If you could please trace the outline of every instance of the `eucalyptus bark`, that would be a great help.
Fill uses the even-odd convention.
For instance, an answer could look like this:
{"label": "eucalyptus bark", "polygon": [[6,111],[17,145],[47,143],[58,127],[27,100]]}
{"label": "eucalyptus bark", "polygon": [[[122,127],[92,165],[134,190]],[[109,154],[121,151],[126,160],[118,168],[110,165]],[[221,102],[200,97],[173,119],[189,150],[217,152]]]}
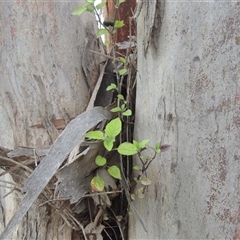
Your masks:
{"label": "eucalyptus bark", "polygon": [[[88,50],[101,51],[101,43],[95,38],[97,25],[94,15],[86,13],[81,17],[72,16],[71,13],[78,5],[72,2],[43,2],[39,1],[25,2],[0,2],[1,47],[0,92],[0,146],[11,150],[21,146],[35,148],[51,145],[68,122],[86,109],[92,91],[99,75],[100,57]],[[45,200],[39,199],[30,210],[10,239],[72,239],[72,229],[68,227],[60,229],[65,223],[56,212],[45,204],[39,208],[39,204]],[[7,197],[3,196],[9,192],[9,188],[0,187],[0,217],[0,232],[2,232],[17,207],[19,200],[22,196],[20,192],[15,191]],[[27,176],[16,176],[4,175],[1,180],[12,181],[12,177],[19,180],[16,184],[20,190]]]}
{"label": "eucalyptus bark", "polygon": [[129,239],[240,239],[240,231],[239,199],[240,193],[239,182],[240,162],[240,83],[239,79],[240,67],[240,33],[239,29],[240,21],[240,2],[197,2],[145,1],[138,19],[138,72],[135,131],[135,139],[140,141],[147,138],[151,139],[150,144],[154,144],[158,141],[172,145],[171,149],[153,161],[150,167],[148,175],[152,182],[144,199],[137,199],[134,203],[147,227],[148,233],[144,231],[139,222],[134,216],[130,218]]}

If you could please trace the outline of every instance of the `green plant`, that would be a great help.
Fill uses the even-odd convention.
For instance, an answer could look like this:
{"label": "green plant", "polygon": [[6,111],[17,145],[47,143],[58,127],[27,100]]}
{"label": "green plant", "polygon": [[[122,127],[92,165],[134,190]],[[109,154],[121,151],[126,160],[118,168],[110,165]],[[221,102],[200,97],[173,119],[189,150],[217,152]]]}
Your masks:
{"label": "green plant", "polygon": [[[115,71],[117,80],[117,84],[111,83],[106,89],[106,91],[116,91],[117,95],[117,99],[116,106],[111,109],[115,118],[108,122],[103,130],[94,130],[89,132],[84,136],[89,139],[102,142],[104,147],[107,151],[107,153],[114,151],[118,152],[120,161],[118,166],[108,164],[107,154],[103,156],[99,155],[95,158],[95,162],[99,169],[104,169],[113,178],[117,181],[126,181],[129,177],[130,169],[126,170],[126,174],[123,167],[124,161],[129,161],[134,154],[139,160],[139,165],[134,166],[133,169],[137,173],[133,183],[130,187],[134,190],[130,195],[131,199],[134,200],[136,196],[141,198],[145,196],[146,189],[151,183],[151,179],[148,177],[147,170],[156,156],[170,147],[169,145],[161,145],[160,143],[156,143],[154,147],[149,146],[150,139],[145,139],[139,142],[133,139],[131,134],[129,133],[132,129],[134,118],[134,107],[130,96],[134,95],[136,72],[136,68],[132,61],[136,55],[136,49],[132,48],[131,41],[127,48],[125,56],[117,56],[116,51],[116,44],[113,37],[117,30],[118,29],[124,27],[124,22],[115,18],[113,21],[102,21],[98,11],[102,9],[106,5],[106,0],[102,0],[100,4],[95,4],[95,0],[86,0],[85,4],[79,7],[73,11],[72,15],[80,15],[85,12],[93,12],[97,17],[100,27],[97,33],[98,38],[108,34],[111,36],[110,41],[105,41],[104,45],[112,45],[112,56],[111,58],[115,67]],[[97,171],[91,182],[91,189],[95,192],[106,192],[104,180]],[[117,11],[121,3],[125,2],[125,0],[115,0],[115,10]],[[125,192],[127,191],[127,196],[129,193],[129,189],[122,184]],[[124,79],[127,84],[123,87],[125,91],[122,91]],[[131,207],[131,200],[128,199],[129,204]],[[135,214],[137,212],[132,208]],[[117,16],[116,11],[114,16]],[[144,225],[140,219],[142,224],[145,229]],[[138,214],[135,215],[139,218]]]}

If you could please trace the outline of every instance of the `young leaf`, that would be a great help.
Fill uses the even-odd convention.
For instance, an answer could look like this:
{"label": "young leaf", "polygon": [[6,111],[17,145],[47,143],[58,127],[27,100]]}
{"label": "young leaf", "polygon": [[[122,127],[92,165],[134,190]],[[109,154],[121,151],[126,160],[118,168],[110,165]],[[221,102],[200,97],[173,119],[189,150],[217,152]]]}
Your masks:
{"label": "young leaf", "polygon": [[159,142],[157,143],[156,143],[154,148],[156,152],[156,153],[160,153],[161,152],[160,148],[160,144],[162,143]]}
{"label": "young leaf", "polygon": [[113,142],[114,144],[115,139],[110,137],[107,137],[105,138],[103,143],[105,148],[109,151],[111,151],[113,147]]}
{"label": "young leaf", "polygon": [[140,182],[142,182],[140,183],[146,186],[151,184],[151,180],[147,178],[142,178]]}
{"label": "young leaf", "polygon": [[137,141],[133,140],[133,144],[135,145],[138,150],[139,148],[139,143]]}
{"label": "young leaf", "polygon": [[98,130],[94,131],[91,131],[85,134],[85,138],[86,137],[91,139],[102,140],[104,139],[103,132]]}
{"label": "young leaf", "polygon": [[108,46],[110,43],[111,42],[106,40],[104,43],[104,46]]}
{"label": "young leaf", "polygon": [[91,139],[102,140],[104,139],[104,135],[102,131],[96,130],[92,131],[90,131],[85,134],[85,137]]}
{"label": "young leaf", "polygon": [[118,99],[124,100],[124,96],[121,94],[119,94],[117,95]]}
{"label": "young leaf", "polygon": [[127,62],[125,58],[121,57],[119,57],[119,60],[123,63],[125,64]]}
{"label": "young leaf", "polygon": [[107,91],[113,90],[117,89],[117,88],[116,84],[112,83],[110,83],[112,84],[108,86],[106,90]]}
{"label": "young leaf", "polygon": [[106,3],[106,1],[102,1],[102,2],[96,5],[96,9],[99,10],[103,8],[103,7]]}
{"label": "young leaf", "polygon": [[81,6],[75,9],[72,13],[72,15],[74,15],[78,16],[87,11],[87,7],[84,5],[85,6]]}
{"label": "young leaf", "polygon": [[126,106],[126,104],[122,104],[121,107],[122,110],[125,110]]}
{"label": "young leaf", "polygon": [[119,75],[124,75],[127,71],[128,70],[124,68],[120,70],[119,71]]}
{"label": "young leaf", "polygon": [[106,158],[102,157],[103,156],[98,155],[95,160],[95,163],[99,166],[104,166],[105,165],[107,161],[106,162]]}
{"label": "young leaf", "polygon": [[104,187],[104,181],[101,177],[97,176],[96,176],[92,179],[90,184],[93,191],[103,191]]}
{"label": "young leaf", "polygon": [[124,116],[131,116],[132,115],[132,111],[129,109],[122,113],[123,115]]}
{"label": "young leaf", "polygon": [[112,120],[106,125],[105,132],[107,135],[108,136],[112,138],[114,138],[121,132],[122,128],[122,123],[120,119],[121,118],[116,118]]}
{"label": "young leaf", "polygon": [[120,170],[117,166],[114,165],[108,168],[108,173],[113,177],[117,179],[121,179],[121,175]]}
{"label": "young leaf", "polygon": [[90,4],[94,4],[94,0],[88,0],[86,1]]}
{"label": "young leaf", "polygon": [[111,111],[112,112],[121,112],[123,110],[119,107],[114,107],[116,108],[112,108]]}
{"label": "young leaf", "polygon": [[109,32],[105,29],[99,29],[97,34],[97,38],[98,38],[102,35],[104,35],[108,33]]}
{"label": "young leaf", "polygon": [[124,2],[126,1],[124,0],[119,0],[119,4],[123,3]]}
{"label": "young leaf", "polygon": [[138,167],[137,165],[133,167],[133,169],[139,171],[140,170],[139,165]]}
{"label": "young leaf", "polygon": [[116,28],[120,28],[124,26],[125,25],[123,19],[122,21],[116,20],[115,19],[114,26]]}
{"label": "young leaf", "polygon": [[151,140],[147,139],[142,140],[139,144],[139,148],[141,149],[146,147],[146,144]]}
{"label": "young leaf", "polygon": [[133,144],[128,142],[123,142],[125,143],[120,144],[118,148],[117,147],[117,151],[120,152],[118,153],[123,155],[130,156],[136,154],[138,151],[137,147]]}

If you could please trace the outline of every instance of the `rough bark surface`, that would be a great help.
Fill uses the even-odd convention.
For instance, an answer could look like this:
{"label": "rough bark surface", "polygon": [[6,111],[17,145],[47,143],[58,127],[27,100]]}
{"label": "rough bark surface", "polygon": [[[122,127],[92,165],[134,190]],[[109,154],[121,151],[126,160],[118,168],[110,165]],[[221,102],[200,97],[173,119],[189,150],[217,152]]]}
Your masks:
{"label": "rough bark surface", "polygon": [[[147,226],[149,233],[145,233],[136,217],[130,217],[130,239],[240,239],[240,207],[239,203],[240,191],[239,185],[240,159],[240,83],[239,79],[240,67],[240,2],[212,2],[181,2],[167,1],[161,6],[160,1],[156,2],[155,20],[152,21],[151,1],[145,1],[138,21],[138,68],[139,74],[137,88],[135,132],[135,140],[150,138],[153,145],[158,141],[172,145],[171,149],[154,160],[149,170],[149,176],[153,181],[149,188],[147,196],[143,199],[137,199],[135,205]],[[150,39],[148,33],[150,29],[145,26],[152,27]],[[144,57],[147,41],[149,45]]]}
{"label": "rough bark surface", "polygon": [[[98,78],[100,57],[88,51],[88,49],[100,51],[100,44],[95,37],[96,23],[94,16],[86,13],[83,17],[75,17],[70,14],[78,5],[70,1],[61,2],[49,1],[45,2],[37,1],[26,2],[12,1],[0,3],[1,54],[0,85],[0,146],[9,149],[13,149],[19,146],[33,147],[50,146],[65,126],[86,108],[92,90]],[[60,231],[59,229],[64,223],[58,215],[45,205],[39,208],[40,201],[37,201],[24,219],[18,231],[13,235],[11,239],[71,239],[72,230],[67,227]],[[11,217],[18,203],[17,198],[22,198],[21,194],[15,192],[6,198],[2,197],[10,190],[1,188],[0,197],[0,205],[1,217],[0,230],[2,231]],[[11,182],[11,177],[5,175],[3,179]]]}

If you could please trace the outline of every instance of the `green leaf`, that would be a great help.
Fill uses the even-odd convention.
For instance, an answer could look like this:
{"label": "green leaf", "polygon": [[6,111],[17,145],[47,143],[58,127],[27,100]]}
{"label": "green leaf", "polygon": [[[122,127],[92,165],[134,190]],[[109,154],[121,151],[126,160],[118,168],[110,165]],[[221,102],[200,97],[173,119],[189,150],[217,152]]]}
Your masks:
{"label": "green leaf", "polygon": [[139,148],[139,143],[135,140],[133,140],[134,147],[135,145],[138,150]]}
{"label": "green leaf", "polygon": [[123,19],[122,21],[116,20],[115,19],[114,26],[116,28],[120,28],[124,26],[125,25]]}
{"label": "green leaf", "polygon": [[126,104],[122,104],[121,107],[122,110],[125,110],[126,106]]}
{"label": "green leaf", "polygon": [[104,1],[103,1],[100,3],[96,5],[96,9],[98,10],[102,9],[105,4],[106,4],[106,0]]}
{"label": "green leaf", "polygon": [[121,94],[119,94],[117,95],[118,99],[124,100],[124,96]]}
{"label": "green leaf", "polygon": [[103,156],[98,155],[95,160],[95,163],[99,166],[104,166],[106,163],[107,162],[106,158],[102,157]]}
{"label": "green leaf", "polygon": [[104,46],[108,46],[110,43],[111,42],[106,40],[104,43]]}
{"label": "green leaf", "polygon": [[94,0],[88,0],[86,1],[90,4],[94,4]]}
{"label": "green leaf", "polygon": [[132,115],[132,111],[129,109],[122,113],[123,115],[124,116],[131,116]]}
{"label": "green leaf", "polygon": [[78,16],[87,11],[87,7],[84,5],[85,6],[81,6],[75,9],[72,13],[72,15],[74,15]]}
{"label": "green leaf", "polygon": [[112,112],[121,112],[123,110],[119,107],[114,107],[116,108],[112,108],[111,111]]}
{"label": "green leaf", "polygon": [[138,167],[137,165],[133,167],[134,170],[139,171],[140,170],[139,165]]}
{"label": "green leaf", "polygon": [[85,137],[92,139],[101,140],[105,139],[104,138],[103,132],[98,130],[94,131],[91,131],[85,134]]}
{"label": "green leaf", "polygon": [[126,1],[124,0],[119,0],[119,4],[123,3],[124,2]]}
{"label": "green leaf", "polygon": [[160,153],[160,147],[161,143],[159,142],[157,143],[156,143],[154,148],[157,153]]}
{"label": "green leaf", "polygon": [[94,12],[94,5],[89,3],[87,4],[86,5],[86,11],[90,12]]}
{"label": "green leaf", "polygon": [[96,176],[92,179],[90,184],[93,191],[103,191],[104,187],[104,181],[101,177],[97,176]]}
{"label": "green leaf", "polygon": [[142,178],[140,182],[142,182],[140,183],[146,186],[151,184],[151,180],[147,178]]}
{"label": "green leaf", "polygon": [[97,38],[98,38],[102,35],[104,35],[108,34],[108,31],[105,29],[99,29],[97,34]]}
{"label": "green leaf", "polygon": [[107,91],[113,90],[117,89],[117,88],[116,84],[112,83],[110,83],[112,84],[108,86],[106,90]]}
{"label": "green leaf", "polygon": [[145,148],[147,143],[151,140],[148,139],[144,139],[146,140],[142,140],[139,144],[139,149]]}
{"label": "green leaf", "polygon": [[128,70],[124,68],[120,70],[119,71],[119,75],[124,75],[127,71]]}
{"label": "green leaf", "polygon": [[105,148],[109,151],[111,151],[113,147],[113,142],[114,144],[115,139],[107,136],[104,141],[103,143]]}
{"label": "green leaf", "polygon": [[125,64],[127,62],[125,58],[121,57],[119,57],[120,61]]}
{"label": "green leaf", "polygon": [[120,154],[128,156],[136,154],[138,151],[137,147],[133,144],[128,142],[123,142],[125,143],[120,144],[118,148],[117,149],[117,150],[119,153]]}
{"label": "green leaf", "polygon": [[121,118],[116,118],[112,120],[106,125],[105,132],[107,135],[108,136],[114,138],[121,132],[122,128],[122,123],[120,119]]}
{"label": "green leaf", "polygon": [[109,174],[113,177],[117,179],[121,179],[121,175],[120,170],[117,166],[113,165],[114,166],[109,167],[107,171],[108,171]]}

